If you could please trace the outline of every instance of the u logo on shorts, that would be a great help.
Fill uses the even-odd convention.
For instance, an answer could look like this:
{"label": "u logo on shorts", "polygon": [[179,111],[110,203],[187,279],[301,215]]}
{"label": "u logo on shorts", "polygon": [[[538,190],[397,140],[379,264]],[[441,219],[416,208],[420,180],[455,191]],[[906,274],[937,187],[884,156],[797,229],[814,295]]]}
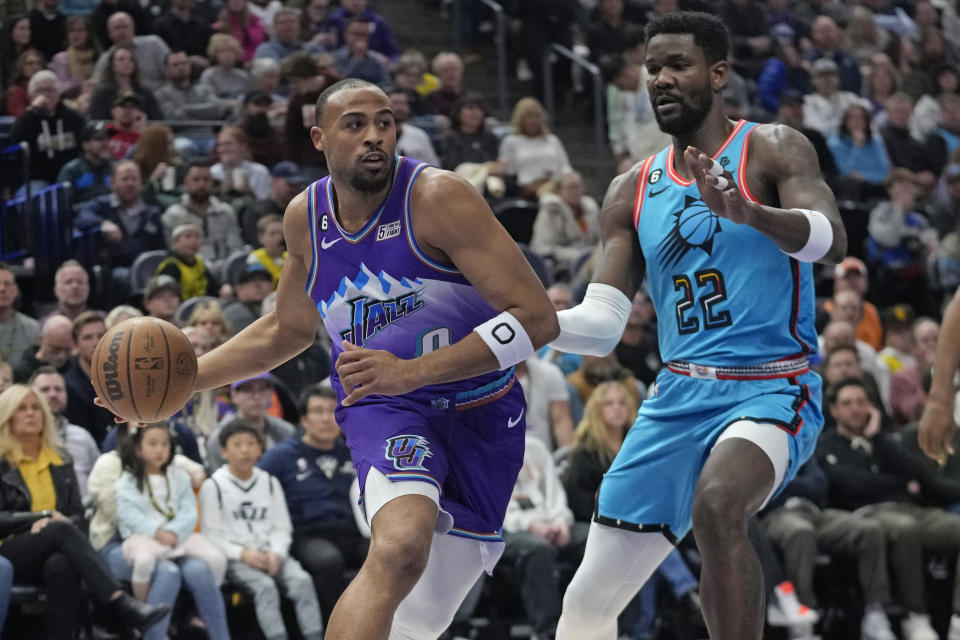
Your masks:
{"label": "u logo on shorts", "polygon": [[396,469],[405,471],[416,470],[427,470],[422,464],[425,458],[431,457],[429,442],[421,436],[415,435],[399,435],[387,440],[385,455],[386,459],[392,462]]}

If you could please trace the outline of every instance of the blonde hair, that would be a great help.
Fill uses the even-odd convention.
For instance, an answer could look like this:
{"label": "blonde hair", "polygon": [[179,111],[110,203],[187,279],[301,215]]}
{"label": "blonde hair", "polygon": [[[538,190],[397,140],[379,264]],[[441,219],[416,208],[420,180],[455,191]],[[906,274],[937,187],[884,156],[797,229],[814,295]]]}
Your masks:
{"label": "blonde hair", "polygon": [[223,313],[220,304],[214,300],[209,302],[197,304],[186,323],[186,327],[191,327],[196,326],[205,318],[212,318],[220,324],[224,334],[218,338],[212,338],[211,343],[213,347],[219,346],[224,341],[232,334],[232,328]]}
{"label": "blonde hair", "polygon": [[217,55],[221,49],[230,48],[237,54],[238,60],[243,57],[243,50],[238,40],[233,35],[226,33],[216,33],[211,36],[207,49],[207,55],[214,64],[217,64]]}
{"label": "blonde hair", "polygon": [[547,137],[550,133],[548,121],[548,116],[544,107],[536,98],[530,97],[524,97],[519,100],[515,106],[510,120],[511,132],[517,135],[526,135],[522,133],[521,126],[523,119],[528,113],[535,110],[540,112],[542,116],[542,122],[539,137]]}
{"label": "blonde hair", "polygon": [[120,305],[113,308],[107,315],[104,321],[105,327],[108,330],[123,320],[135,317],[142,317],[144,313],[135,307],[128,305]]}
{"label": "blonde hair", "polygon": [[22,453],[21,445],[12,432],[12,425],[14,417],[22,403],[31,395],[39,401],[43,415],[43,428],[40,435],[43,445],[59,452],[62,448],[55,428],[54,417],[43,395],[36,392],[29,386],[21,384],[13,384],[0,394],[0,457],[4,457],[12,464],[17,464]]}
{"label": "blonde hair", "polygon": [[582,419],[576,428],[572,449],[583,448],[598,453],[606,465],[611,464],[615,454],[608,445],[606,424],[603,419],[603,406],[607,392],[613,389],[619,390],[623,395],[628,414],[628,420],[622,428],[621,442],[632,425],[637,412],[637,407],[632,395],[623,383],[616,381],[610,381],[599,384],[590,395],[586,403]]}

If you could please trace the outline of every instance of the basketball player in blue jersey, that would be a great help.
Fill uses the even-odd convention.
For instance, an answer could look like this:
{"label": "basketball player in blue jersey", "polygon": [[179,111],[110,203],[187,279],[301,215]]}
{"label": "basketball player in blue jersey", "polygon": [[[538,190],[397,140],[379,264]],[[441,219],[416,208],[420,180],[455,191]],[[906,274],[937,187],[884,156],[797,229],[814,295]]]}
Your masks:
{"label": "basketball player in blue jersey", "polygon": [[759,562],[747,536],[747,522],[795,473],[812,452],[822,424],[820,378],[809,370],[808,359],[816,347],[812,262],[839,262],[847,245],[834,198],[821,177],[815,150],[799,132],[784,126],[731,121],[725,117],[722,92],[728,78],[728,37],[722,22],[709,14],[678,12],[648,24],[646,58],[649,94],[661,129],[673,137],[673,144],[614,180],[603,204],[604,254],[582,304],[558,314],[562,333],[551,345],[561,351],[601,355],[615,348],[630,312],[630,300],[644,276],[657,311],[660,350],[666,364],[599,489],[596,510],[583,561],[567,591],[557,635],[560,640],[613,640],[617,635],[617,617],[676,542],[693,529],[703,560],[701,591],[705,618],[713,640],[759,640],[763,631],[764,591]]}
{"label": "basketball player in blue jersey", "polygon": [[336,370],[330,378],[340,402],[335,416],[347,439],[361,484],[362,504],[373,534],[366,562],[338,602],[327,624],[326,640],[436,639],[451,622],[461,601],[484,570],[491,571],[504,547],[500,535],[504,513],[523,459],[525,404],[512,369],[558,334],[557,316],[541,285],[515,243],[495,219],[478,192],[455,175],[396,155],[396,123],[386,94],[370,83],[349,78],[326,89],[318,99],[312,141],[325,154],[330,175],[297,196],[285,210],[284,233],[289,254],[278,287],[277,308],[201,359],[196,390],[215,388],[278,366],[312,344],[319,319],[333,339]]}

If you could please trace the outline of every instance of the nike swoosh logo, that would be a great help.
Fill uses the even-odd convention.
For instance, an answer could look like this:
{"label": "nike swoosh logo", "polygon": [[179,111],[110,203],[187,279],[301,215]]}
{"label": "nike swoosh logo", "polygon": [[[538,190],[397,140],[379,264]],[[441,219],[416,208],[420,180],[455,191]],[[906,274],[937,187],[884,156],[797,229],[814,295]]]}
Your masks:
{"label": "nike swoosh logo", "polygon": [[658,191],[655,191],[651,190],[648,195],[648,197],[652,198],[657,196],[666,191],[668,187],[665,187]]}
{"label": "nike swoosh logo", "polygon": [[520,414],[515,418],[517,419],[508,418],[507,427],[509,429],[515,427],[520,421],[523,415],[524,410],[522,409]]}
{"label": "nike swoosh logo", "polygon": [[338,242],[343,239],[341,236],[341,238],[337,238],[327,243],[326,237],[321,239],[321,248],[325,250],[329,248]]}
{"label": "nike swoosh logo", "polygon": [[297,481],[301,481],[312,475],[314,473],[310,470],[308,470],[308,471],[296,474],[296,479]]}

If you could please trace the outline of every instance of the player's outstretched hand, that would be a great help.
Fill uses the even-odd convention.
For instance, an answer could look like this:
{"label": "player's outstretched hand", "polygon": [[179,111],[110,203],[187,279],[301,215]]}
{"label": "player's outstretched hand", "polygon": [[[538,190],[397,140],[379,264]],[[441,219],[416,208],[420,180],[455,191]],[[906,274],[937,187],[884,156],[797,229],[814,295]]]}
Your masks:
{"label": "player's outstretched hand", "polygon": [[343,406],[349,406],[370,394],[399,395],[413,390],[420,386],[410,379],[410,361],[401,359],[386,351],[369,349],[356,346],[347,341],[342,341],[344,351],[338,356],[335,366],[343,388],[347,395],[342,402]]}
{"label": "player's outstretched hand", "polygon": [[750,224],[758,206],[743,197],[731,173],[725,170],[709,156],[695,147],[688,146],[684,152],[684,159],[694,178],[703,201],[713,212],[738,224]]}
{"label": "player's outstretched hand", "polygon": [[953,417],[953,407],[949,404],[930,398],[919,421],[918,432],[918,442],[924,453],[942,465],[947,456],[955,453],[952,443],[956,429]]}

